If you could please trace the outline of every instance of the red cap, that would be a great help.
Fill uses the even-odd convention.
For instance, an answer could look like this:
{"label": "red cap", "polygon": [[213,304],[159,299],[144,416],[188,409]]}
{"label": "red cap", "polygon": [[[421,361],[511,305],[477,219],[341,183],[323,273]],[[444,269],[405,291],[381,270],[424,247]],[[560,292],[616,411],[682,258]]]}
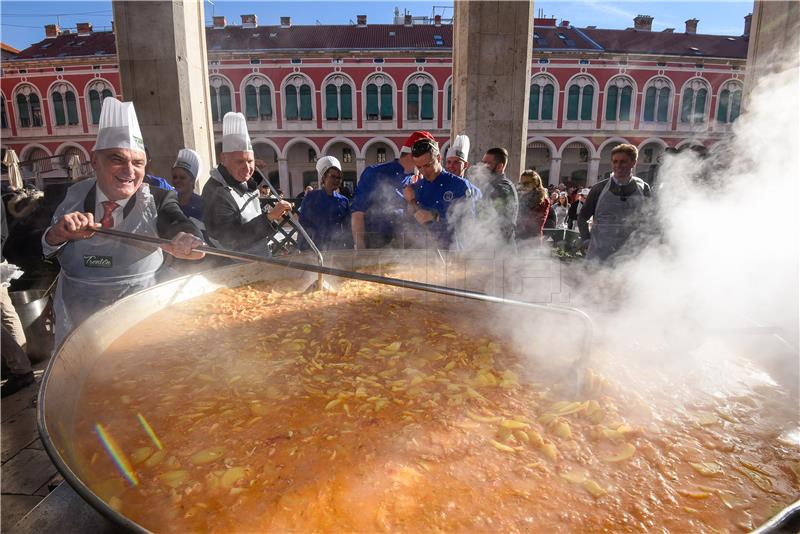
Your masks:
{"label": "red cap", "polygon": [[421,139],[426,138],[433,140],[435,140],[432,134],[426,131],[415,131],[408,137],[400,150],[401,154],[407,153],[411,153],[412,145]]}

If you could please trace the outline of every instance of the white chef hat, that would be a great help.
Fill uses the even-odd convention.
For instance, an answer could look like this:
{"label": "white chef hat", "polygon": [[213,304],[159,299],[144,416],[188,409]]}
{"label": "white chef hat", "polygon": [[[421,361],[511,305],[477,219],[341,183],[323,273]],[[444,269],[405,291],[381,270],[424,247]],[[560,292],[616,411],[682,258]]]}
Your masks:
{"label": "white chef hat", "polygon": [[327,171],[331,168],[335,168],[340,171],[342,170],[341,165],[338,159],[332,156],[325,156],[320,158],[319,158],[316,164],[316,169],[318,174],[318,178],[321,180]]}
{"label": "white chef hat", "polygon": [[223,153],[243,151],[253,151],[252,145],[250,139],[247,129],[246,120],[242,113],[232,112],[227,112],[223,119],[223,144],[222,151]]}
{"label": "white chef hat", "polygon": [[580,190],[579,194],[584,196],[588,196],[590,192],[590,189],[588,188],[584,188]]}
{"label": "white chef hat", "polygon": [[447,152],[446,157],[456,157],[467,163],[470,147],[470,141],[467,135],[461,135],[457,135],[452,145]]}
{"label": "white chef hat", "polygon": [[172,168],[181,168],[187,171],[196,180],[199,171],[200,161],[199,155],[193,150],[188,148],[182,148],[179,152],[176,160]]}
{"label": "white chef hat", "polygon": [[145,148],[141,131],[134,107],[133,102],[121,102],[115,98],[109,97],[103,100],[98,126],[98,133],[94,149],[96,151],[112,148],[121,148],[145,152]]}

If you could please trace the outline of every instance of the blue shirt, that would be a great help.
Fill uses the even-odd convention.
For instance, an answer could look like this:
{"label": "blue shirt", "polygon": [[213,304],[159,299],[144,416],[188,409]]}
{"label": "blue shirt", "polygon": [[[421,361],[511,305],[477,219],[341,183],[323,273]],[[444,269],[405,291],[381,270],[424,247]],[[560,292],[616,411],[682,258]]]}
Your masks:
{"label": "blue shirt", "polygon": [[203,204],[201,196],[195,193],[192,193],[188,204],[184,206],[185,205],[179,205],[184,214],[188,217],[192,217],[198,220],[198,221],[202,221]]}
{"label": "blue shirt", "polygon": [[434,181],[430,182],[423,178],[416,181],[412,186],[414,190],[417,204],[421,209],[438,213],[439,220],[428,225],[430,231],[438,239],[440,246],[450,246],[452,239],[452,229],[448,227],[448,215],[452,206],[458,203],[459,199],[468,199],[468,213],[475,218],[474,195],[475,186],[465,179],[443,170]]}
{"label": "blue shirt", "polygon": [[[347,248],[352,248],[352,241],[350,227],[350,208],[348,199],[339,193],[334,191],[333,195],[328,195],[325,190],[320,189],[309,192],[305,195],[301,203],[299,221],[319,249],[323,250]],[[299,247],[304,250],[309,248],[308,244],[303,239]]]}
{"label": "blue shirt", "polygon": [[174,190],[174,187],[171,185],[163,178],[147,174],[146,174],[144,178],[144,182],[154,187],[159,187],[163,189],[170,190]]}
{"label": "blue shirt", "polygon": [[387,239],[391,239],[400,233],[405,205],[402,195],[402,190],[406,172],[397,159],[387,163],[372,165],[364,170],[356,186],[351,208],[352,212],[365,212],[365,234],[379,234]]}

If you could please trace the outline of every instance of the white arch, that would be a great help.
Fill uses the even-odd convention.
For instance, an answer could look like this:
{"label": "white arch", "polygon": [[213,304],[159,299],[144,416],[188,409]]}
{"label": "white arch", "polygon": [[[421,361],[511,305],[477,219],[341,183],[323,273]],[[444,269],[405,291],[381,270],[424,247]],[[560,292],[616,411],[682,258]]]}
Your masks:
{"label": "white arch", "polygon": [[83,146],[79,144],[74,142],[69,141],[63,143],[56,148],[53,155],[62,155],[64,151],[68,148],[77,148],[81,150],[85,157],[85,162],[89,162],[91,158],[89,153],[87,151]]}
{"label": "white arch", "polygon": [[[80,111],[80,103],[79,94],[76,87],[69,81],[63,79],[54,81],[48,86],[47,93],[47,98],[49,102],[50,122],[53,128],[75,128],[82,125],[82,119]],[[55,106],[54,102],[49,100],[52,96],[53,89],[59,85],[67,86],[67,91],[71,91],[75,98],[75,104],[78,121],[78,125],[71,125],[67,124],[60,126],[56,125],[55,114]],[[65,120],[67,120],[68,111],[65,95],[64,97],[63,108],[64,110]]]}
{"label": "white arch", "polygon": [[698,140],[693,138],[688,138],[690,139],[685,139],[681,141],[675,145],[675,150],[679,150],[685,147],[697,146],[699,147],[706,148],[702,142]]}
{"label": "white arch", "polygon": [[[270,78],[264,74],[260,73],[251,73],[244,77],[239,87],[239,91],[241,103],[241,110],[246,116],[246,99],[245,92],[247,85],[256,80],[259,80],[265,83],[270,90],[270,104],[273,111],[273,120],[276,115],[276,101],[274,84]],[[256,120],[260,120],[260,113],[259,116]],[[257,102],[258,100],[258,93],[257,95]]]}
{"label": "white arch", "polygon": [[621,144],[630,144],[628,140],[622,137],[616,136],[607,139],[600,144],[597,150],[598,156],[602,156],[602,152],[608,145],[612,143]]}
{"label": "white arch", "polygon": [[339,143],[343,143],[353,148],[354,152],[354,157],[358,158],[363,156],[362,155],[357,145],[357,144],[350,139],[346,137],[342,136],[336,136],[328,141],[323,147],[320,153],[322,155],[328,155],[328,152],[333,145]]}
{"label": "white arch", "polygon": [[52,157],[53,155],[51,151],[45,146],[41,144],[37,143],[30,143],[23,148],[20,153],[20,161],[26,161],[33,150],[37,148],[44,150],[47,153],[48,157]]}
{"label": "white arch", "polygon": [[[236,96],[235,98],[236,91],[235,87],[230,78],[223,74],[216,73],[209,75],[209,87],[216,87],[217,97],[217,105],[220,106],[219,88],[223,85],[227,86],[231,92],[231,112],[238,112],[236,104]],[[223,113],[218,113],[218,123],[221,124],[223,120]],[[220,84],[215,85],[216,80],[220,80]],[[221,111],[221,106],[218,110]]]}
{"label": "white arch", "polygon": [[[730,90],[729,86],[734,85],[738,86],[737,90],[743,92],[743,83],[741,80],[734,78],[729,78],[720,84],[716,93],[716,108],[711,119],[712,120],[716,121],[719,112],[719,108],[721,103],[721,97],[722,91],[726,89]],[[728,109],[728,113],[730,116],[730,107],[731,101],[729,98]],[[741,113],[741,107],[740,110]]]}
{"label": "white arch", "polygon": [[[612,84],[617,80],[623,80],[631,86],[632,91],[630,104],[631,108],[629,114],[629,121],[633,121],[636,116],[636,106],[638,90],[638,86],[635,80],[629,74],[618,74],[609,78],[604,87],[604,100],[606,107],[608,104],[608,92]],[[600,110],[603,121],[607,121],[606,117],[605,110]],[[616,120],[612,121],[608,119],[608,122],[616,122]],[[617,111],[619,115],[619,109]]]}
{"label": "white arch", "polygon": [[[680,97],[678,105],[679,114],[678,115],[678,123],[681,123],[680,110],[683,110],[684,93],[686,88],[691,85],[703,85],[707,92],[706,100],[704,104],[704,108],[703,113],[704,119],[702,123],[707,125],[709,122],[709,112],[712,94],[712,89],[708,80],[699,76],[695,76],[687,80],[682,84],[679,97]],[[696,98],[696,90],[693,97]],[[690,124],[694,124],[694,122],[690,122]]]}
{"label": "white arch", "polygon": [[[381,71],[375,71],[367,75],[366,75],[362,83],[361,89],[362,97],[362,103],[361,114],[365,121],[368,120],[366,111],[367,107],[367,93],[366,88],[375,78],[382,77],[392,87],[393,91],[392,97],[393,109],[393,116],[391,120],[395,120],[397,117],[396,94],[397,96],[397,85],[395,80],[389,73]],[[379,89],[378,98],[380,104],[380,91]]]}
{"label": "white arch", "polygon": [[[315,94],[317,90],[312,79],[307,74],[300,72],[291,72],[282,79],[280,87],[282,98],[282,103],[284,107],[280,112],[284,121],[288,121],[284,113],[286,102],[285,91],[291,80],[299,79],[302,78],[309,87],[311,96],[312,116],[312,121],[316,119],[318,111],[316,107],[316,101]],[[297,90],[298,106],[298,115],[299,115],[300,105],[300,98],[299,89],[302,84],[293,83]],[[299,117],[296,120],[300,121]]]}
{"label": "white arch", "polygon": [[[564,120],[570,120],[566,118],[569,99],[568,91],[576,80],[583,78],[589,79],[593,88],[592,116],[590,120],[592,122],[596,121],[598,114],[599,98],[600,88],[599,83],[593,75],[587,72],[588,73],[577,73],[570,77],[564,86],[565,88],[565,93],[563,114]],[[578,118],[573,120],[581,121],[580,116],[582,105],[579,105],[578,114]],[[581,87],[579,102],[581,101],[583,94],[583,88],[585,85]]]}
{"label": "white arch", "polygon": [[[17,128],[23,128],[20,123],[21,119],[20,113],[18,108],[17,97],[27,86],[32,90],[26,96],[26,100],[29,104],[28,96],[33,93],[38,97],[41,114],[42,126],[33,127],[32,117],[28,117],[31,121],[31,126],[25,128],[46,128],[47,124],[47,117],[45,113],[45,103],[40,88],[30,81],[18,82],[11,91],[12,99],[10,105],[7,98],[7,106],[11,105],[14,111],[14,120]],[[46,106],[49,108],[52,106]]]}
{"label": "white arch", "polygon": [[532,144],[538,142],[545,144],[548,148],[550,157],[556,157],[556,154],[559,152],[555,145],[549,138],[541,136],[534,136],[528,138],[526,142],[526,150]]}
{"label": "white arch", "polygon": [[[546,83],[552,84],[554,89],[553,94],[553,98],[552,119],[553,121],[557,120],[560,101],[560,94],[561,88],[557,78],[548,72],[535,72],[531,75],[529,85],[531,86],[535,83],[542,83],[542,80],[546,80]],[[540,94],[540,108],[543,100],[542,94],[544,85],[542,85],[542,92]],[[541,117],[536,120],[542,120]]]}
{"label": "white arch", "polygon": [[[433,91],[433,119],[425,119],[426,120],[437,121],[438,117],[438,93],[439,95],[438,83],[433,75],[425,71],[414,71],[406,77],[403,83],[403,92],[404,96],[403,107],[406,114],[405,120],[409,120],[407,117],[407,107],[408,87],[414,80],[414,78],[423,77],[432,85]],[[422,85],[416,84],[420,87],[419,100],[419,106],[420,114],[421,116],[422,100]],[[411,121],[413,122],[422,121],[423,119],[419,118],[417,119]]]}
{"label": "white arch", "polygon": [[260,137],[255,137],[251,138],[251,143],[254,147],[257,144],[263,144],[267,145],[273,149],[276,155],[281,156],[281,151],[276,143],[270,139],[261,135]]}
{"label": "white arch", "polygon": [[[670,92],[667,102],[667,122],[671,122],[674,111],[674,106],[675,84],[670,78],[665,75],[654,75],[645,82],[642,87],[642,104],[638,114],[640,121],[644,123],[644,115],[646,107],[646,94],[650,87],[653,86],[662,81],[666,83]],[[657,122],[658,98],[658,92],[657,92],[653,110],[654,122]]]}
{"label": "white arch", "polygon": [[363,145],[361,149],[362,154],[366,155],[368,148],[374,144],[379,142],[384,144],[388,146],[393,150],[394,154],[394,159],[399,158],[400,154],[399,150],[396,144],[391,140],[385,137],[381,136],[377,136],[372,138]]}
{"label": "white arch", "polygon": [[36,85],[30,81],[21,81],[16,84],[12,90],[11,94],[15,99],[20,89],[24,86],[30,86],[38,96],[41,102],[42,98],[42,94],[40,88]]}
{"label": "white arch", "polygon": [[[345,80],[342,85],[347,84],[351,87],[351,110],[353,113],[353,118],[347,120],[355,120],[357,111],[355,107],[356,96],[355,92],[356,85],[352,77],[348,74],[344,72],[330,72],[323,80],[320,85],[320,100],[322,105],[321,116],[323,120],[326,120],[327,112],[327,100],[325,91],[330,81],[338,76]],[[337,89],[337,95],[340,99],[341,92]],[[342,113],[340,109],[338,113]]]}
{"label": "white arch", "polygon": [[563,153],[566,149],[571,143],[576,142],[583,144],[590,152],[590,158],[595,158],[599,156],[592,142],[588,139],[582,136],[576,136],[568,139],[562,143],[559,149],[558,153],[558,157],[561,158],[563,157]]}
{"label": "white arch", "polygon": [[663,139],[656,137],[651,137],[646,139],[639,144],[637,148],[640,152],[646,146],[651,143],[655,143],[659,145],[664,149],[668,148],[669,146]]}
{"label": "white arch", "polygon": [[452,120],[452,114],[449,119],[448,117],[449,110],[447,108],[447,92],[449,87],[451,94],[451,106],[452,104],[452,82],[453,78],[452,74],[447,77],[442,87],[442,99],[443,121],[447,121]]}
{"label": "white arch", "polygon": [[[89,125],[92,125],[91,104],[89,93],[95,85],[102,84],[110,90],[112,94],[112,97],[117,98],[117,92],[114,86],[111,82],[104,78],[98,77],[100,78],[92,78],[87,81],[83,88],[84,107],[86,111],[86,117]],[[102,96],[101,91],[98,91],[101,97],[101,105],[102,103]]]}
{"label": "white arch", "polygon": [[315,151],[318,156],[320,155],[320,151],[318,145],[312,140],[306,137],[293,137],[284,147],[282,153],[279,153],[279,158],[288,160],[288,155],[291,148],[295,145],[300,143],[304,143],[310,145]]}

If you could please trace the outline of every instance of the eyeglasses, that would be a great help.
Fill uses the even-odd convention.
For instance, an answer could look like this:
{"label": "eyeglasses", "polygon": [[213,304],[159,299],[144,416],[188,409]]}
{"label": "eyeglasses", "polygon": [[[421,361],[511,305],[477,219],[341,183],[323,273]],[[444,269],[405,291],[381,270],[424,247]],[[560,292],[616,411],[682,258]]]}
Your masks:
{"label": "eyeglasses", "polygon": [[426,153],[433,152],[434,149],[438,150],[438,144],[434,141],[430,139],[425,138],[417,141],[413,144],[411,151],[412,157],[420,157]]}

